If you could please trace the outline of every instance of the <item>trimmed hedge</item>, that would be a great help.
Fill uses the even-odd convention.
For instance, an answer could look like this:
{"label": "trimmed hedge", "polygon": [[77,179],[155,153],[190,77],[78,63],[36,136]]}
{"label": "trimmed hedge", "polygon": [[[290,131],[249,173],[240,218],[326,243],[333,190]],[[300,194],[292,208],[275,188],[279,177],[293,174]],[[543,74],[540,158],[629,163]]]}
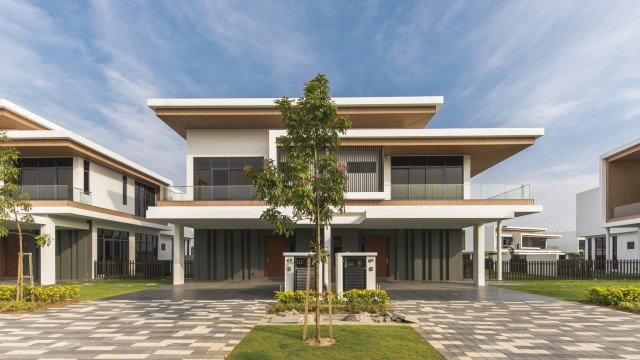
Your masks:
{"label": "trimmed hedge", "polygon": [[616,286],[606,287],[596,286],[598,287],[592,287],[589,292],[589,302],[601,305],[612,306],[618,306],[623,303],[635,303],[640,304],[640,287],[629,286],[627,287],[620,287]]}
{"label": "trimmed hedge", "polygon": [[[390,310],[388,294],[383,290],[354,290],[345,291],[342,298],[338,298],[336,294],[332,292],[332,305],[335,310],[355,313],[366,312],[376,313],[388,310]],[[300,311],[304,309],[305,291],[301,290],[295,291],[275,291],[275,299],[278,300],[271,311],[278,312],[289,310],[295,310]],[[310,289],[309,310],[315,310],[315,292]],[[322,297],[320,307],[323,312],[328,309],[328,299]]]}
{"label": "trimmed hedge", "polygon": [[[80,294],[80,289],[79,285],[71,284],[56,284],[58,285],[34,286],[33,291],[35,302],[45,303],[49,304],[59,302],[70,300],[77,300]],[[14,285],[0,285],[0,301],[14,301],[16,296],[16,291],[17,287]],[[32,290],[30,286],[23,286],[23,296],[26,301],[31,301],[31,292]]]}

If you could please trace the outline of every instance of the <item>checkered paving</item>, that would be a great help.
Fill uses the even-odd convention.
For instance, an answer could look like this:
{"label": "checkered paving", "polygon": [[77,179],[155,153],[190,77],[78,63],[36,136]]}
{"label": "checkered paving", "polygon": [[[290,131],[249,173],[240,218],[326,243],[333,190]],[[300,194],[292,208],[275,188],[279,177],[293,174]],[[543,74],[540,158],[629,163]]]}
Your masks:
{"label": "checkered paving", "polygon": [[531,301],[513,301],[399,300],[392,304],[398,311],[418,319],[418,330],[446,359],[479,359],[484,358],[503,359],[640,359],[640,315],[623,312],[596,306],[553,300]]}
{"label": "checkered paving", "polygon": [[265,314],[272,301],[256,299],[252,300],[183,300],[179,301],[161,300],[140,301],[130,300],[114,300],[80,303],[24,315],[0,315],[0,358],[13,359],[212,359],[221,359],[229,353]]}

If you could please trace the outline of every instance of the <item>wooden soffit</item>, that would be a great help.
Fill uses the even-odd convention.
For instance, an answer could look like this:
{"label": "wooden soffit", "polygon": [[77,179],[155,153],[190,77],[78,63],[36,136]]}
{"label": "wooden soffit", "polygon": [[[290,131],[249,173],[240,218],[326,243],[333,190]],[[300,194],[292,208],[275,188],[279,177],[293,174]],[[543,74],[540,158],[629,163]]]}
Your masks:
{"label": "wooden soffit", "polygon": [[385,156],[436,155],[469,155],[471,159],[471,176],[474,176],[518,153],[535,143],[535,137],[523,137],[451,138],[390,138],[386,139],[374,138],[346,138],[342,140],[342,146],[383,146]]}
{"label": "wooden soffit", "polygon": [[49,129],[41,125],[11,111],[7,109],[0,109],[0,129],[5,130],[47,130]]}
{"label": "wooden soffit", "polygon": [[[186,139],[186,129],[283,129],[282,117],[277,109],[268,108],[155,108],[156,115],[181,136]],[[347,107],[338,109],[339,114],[348,117],[352,122],[352,128],[414,128],[419,129],[424,128],[436,112],[436,106],[377,106],[373,107]]]}
{"label": "wooden soffit", "polygon": [[638,144],[608,157],[606,160],[609,162],[620,161],[640,161],[640,144]]}
{"label": "wooden soffit", "polygon": [[131,167],[116,161],[86,146],[69,139],[14,139],[8,144],[3,146],[11,146],[17,149],[20,153],[20,157],[82,157],[136,179],[157,187],[165,186],[169,185]]}

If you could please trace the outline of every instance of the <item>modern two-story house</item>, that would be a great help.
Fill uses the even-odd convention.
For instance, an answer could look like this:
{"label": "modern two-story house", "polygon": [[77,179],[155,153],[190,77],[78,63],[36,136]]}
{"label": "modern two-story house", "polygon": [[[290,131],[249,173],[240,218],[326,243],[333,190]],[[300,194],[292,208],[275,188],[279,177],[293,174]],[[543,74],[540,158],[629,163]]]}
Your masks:
{"label": "modern two-story house", "polygon": [[[346,166],[348,178],[346,212],[335,216],[332,226],[323,230],[324,246],[333,253],[362,251],[377,252],[376,273],[378,278],[412,280],[454,281],[462,279],[463,228],[473,226],[475,230],[474,254],[476,259],[484,259],[484,224],[543,211],[530,196],[528,185],[489,185],[473,183],[474,177],[534,144],[543,133],[543,129],[431,129],[425,127],[443,104],[443,97],[381,97],[377,98],[334,98],[340,114],[350,118],[354,126],[343,136],[339,159]],[[283,251],[307,251],[314,229],[308,224],[300,224],[292,238],[275,236],[270,226],[258,218],[266,206],[262,201],[252,199],[253,188],[243,172],[245,165],[259,166],[267,157],[282,162],[283,156],[278,147],[278,137],[284,135],[281,116],[275,108],[274,99],[154,99],[147,102],[160,119],[187,141],[187,186],[162,186],[159,201],[146,212],[149,218],[175,224],[174,284],[184,283],[183,227],[194,228],[194,278],[201,280],[282,278],[284,270]],[[484,261],[476,261],[475,274],[484,274]],[[474,283],[484,285],[484,276],[477,276]]]}
{"label": "modern two-story house", "polygon": [[[21,185],[23,193],[28,193],[33,207],[31,212],[36,222],[25,229],[31,232],[49,234],[53,240],[49,246],[36,250],[32,237],[25,236],[25,251],[33,254],[35,278],[42,284],[52,284],[59,280],[90,279],[100,277],[99,269],[94,262],[158,260],[158,239],[161,231],[170,230],[166,222],[147,218],[146,213],[149,206],[155,205],[156,195],[162,187],[171,186],[171,181],[109,150],[8,101],[0,99],[0,129],[6,132],[11,141],[9,145],[15,147],[20,153]],[[0,278],[11,278],[17,275],[18,244],[16,235],[12,234],[6,238],[0,239]]]}
{"label": "modern two-story house", "polygon": [[594,260],[640,260],[640,138],[610,151],[600,156],[600,187],[577,194],[576,200],[577,222],[576,227],[578,236],[586,237],[586,258]]}
{"label": "modern two-story house", "polygon": [[[547,233],[547,229],[543,228],[506,225],[502,225],[501,237],[500,241],[497,241],[498,231],[497,225],[485,226],[485,248],[486,252],[493,255],[497,254],[498,242],[502,253],[502,260],[509,261],[512,257],[530,261],[557,260],[567,254],[560,250],[559,246],[549,244],[549,240],[561,240],[562,235],[558,234]],[[473,251],[473,233],[472,229],[465,229],[465,244],[464,253],[471,255]]]}

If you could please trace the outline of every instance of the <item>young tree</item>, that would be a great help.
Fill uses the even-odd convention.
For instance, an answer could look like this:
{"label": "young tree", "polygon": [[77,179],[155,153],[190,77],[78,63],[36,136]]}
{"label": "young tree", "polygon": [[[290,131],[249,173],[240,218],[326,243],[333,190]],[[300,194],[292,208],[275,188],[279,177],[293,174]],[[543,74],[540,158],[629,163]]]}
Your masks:
{"label": "young tree", "polygon": [[[295,224],[302,221],[308,221],[315,225],[315,241],[312,248],[315,253],[314,267],[316,275],[315,319],[316,331],[316,342],[320,343],[320,299],[322,287],[320,283],[320,264],[327,256],[322,246],[321,229],[331,224],[334,213],[344,213],[344,194],[346,189],[347,177],[345,167],[339,164],[337,154],[341,143],[340,135],[345,133],[352,123],[345,117],[338,115],[336,106],[330,96],[329,81],[325,75],[319,73],[315,78],[305,83],[304,96],[295,101],[286,97],[276,100],[276,107],[282,114],[284,126],[287,130],[287,135],[278,138],[278,147],[286,156],[286,161],[277,164],[271,159],[266,160],[261,169],[248,168],[247,172],[255,187],[254,198],[264,200],[269,207],[262,213],[261,218],[273,225],[277,234],[291,236]],[[328,289],[330,298],[332,289]]]}
{"label": "young tree", "polygon": [[[19,246],[18,258],[16,302],[23,300],[24,275],[23,254],[23,236],[26,235],[32,236],[37,247],[47,246],[52,239],[47,235],[34,235],[30,233],[23,233],[22,225],[34,223],[34,219],[29,213],[31,209],[31,205],[28,194],[22,194],[19,183],[20,177],[20,169],[16,166],[19,159],[19,152],[10,145],[10,141],[5,132],[0,131],[0,237],[6,237],[10,234],[17,234]],[[8,223],[13,223],[17,231],[10,231],[5,225]]]}

